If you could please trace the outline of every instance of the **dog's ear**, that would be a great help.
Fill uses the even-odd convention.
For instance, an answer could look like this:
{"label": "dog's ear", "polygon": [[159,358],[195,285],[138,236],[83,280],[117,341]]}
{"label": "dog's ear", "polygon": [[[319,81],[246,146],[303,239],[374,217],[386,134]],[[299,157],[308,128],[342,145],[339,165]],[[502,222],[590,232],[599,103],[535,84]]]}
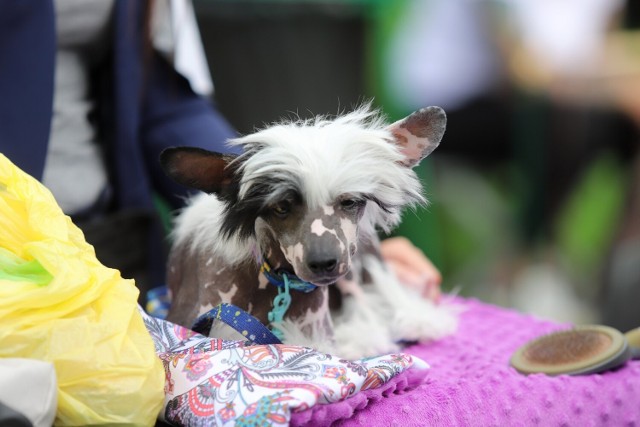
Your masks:
{"label": "dog's ear", "polygon": [[165,173],[177,183],[209,193],[219,193],[232,182],[232,173],[227,167],[230,161],[236,157],[205,150],[200,148],[192,147],[173,147],[163,150],[160,156],[160,163]]}
{"label": "dog's ear", "polygon": [[388,127],[401,151],[405,158],[403,164],[409,167],[414,167],[424,158],[437,148],[443,136],[446,126],[446,113],[439,107],[432,106],[418,110],[407,117],[392,124]]}

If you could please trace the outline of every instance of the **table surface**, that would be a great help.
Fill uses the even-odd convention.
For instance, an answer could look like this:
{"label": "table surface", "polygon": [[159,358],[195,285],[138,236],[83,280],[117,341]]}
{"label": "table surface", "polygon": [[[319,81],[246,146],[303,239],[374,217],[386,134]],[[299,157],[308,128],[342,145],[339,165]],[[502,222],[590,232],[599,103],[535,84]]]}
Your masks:
{"label": "table surface", "polygon": [[[640,426],[640,361],[629,361],[621,368],[601,374],[581,376],[547,376],[542,374],[522,375],[509,366],[509,360],[514,351],[529,340],[549,332],[567,328],[572,325],[555,323],[471,299],[457,298],[450,300],[463,308],[458,331],[455,335],[433,342],[414,345],[404,351],[420,357],[432,366],[423,384],[409,391],[394,383],[388,389],[372,390],[346,401],[317,408],[308,425],[369,426],[513,426],[552,425],[563,426]],[[304,419],[294,414],[294,421]]]}

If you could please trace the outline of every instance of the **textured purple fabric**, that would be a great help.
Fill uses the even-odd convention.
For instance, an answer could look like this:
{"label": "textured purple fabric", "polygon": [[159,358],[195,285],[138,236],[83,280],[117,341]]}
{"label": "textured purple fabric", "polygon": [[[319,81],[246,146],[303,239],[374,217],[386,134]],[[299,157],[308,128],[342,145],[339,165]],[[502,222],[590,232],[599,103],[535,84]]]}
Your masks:
{"label": "textured purple fabric", "polygon": [[640,426],[640,361],[629,361],[624,367],[602,374],[583,376],[563,376],[551,377],[540,374],[526,376],[518,373],[508,365],[512,353],[522,344],[545,333],[569,327],[473,300],[455,299],[465,310],[461,316],[459,330],[455,335],[436,342],[416,345],[406,349],[406,353],[416,355],[429,363],[431,368],[423,383],[416,386],[409,372],[402,374],[382,387],[357,394],[348,400],[327,405],[317,405],[306,411],[292,414],[291,426],[503,426]]}

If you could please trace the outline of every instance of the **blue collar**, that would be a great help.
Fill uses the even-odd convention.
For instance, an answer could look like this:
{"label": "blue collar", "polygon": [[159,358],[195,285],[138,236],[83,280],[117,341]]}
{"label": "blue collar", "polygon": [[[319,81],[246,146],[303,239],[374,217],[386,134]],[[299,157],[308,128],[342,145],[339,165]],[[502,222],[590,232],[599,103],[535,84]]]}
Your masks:
{"label": "blue collar", "polygon": [[271,284],[284,289],[285,285],[283,274],[286,274],[289,288],[298,291],[305,293],[309,293],[317,288],[317,285],[303,280],[292,274],[286,273],[280,270],[273,270],[267,261],[263,258],[262,265],[261,263],[260,271],[268,280]]}
{"label": "blue collar", "polygon": [[234,305],[226,303],[222,303],[198,317],[191,327],[192,330],[205,336],[209,336],[214,321],[220,321],[228,325],[254,344],[264,345],[271,344],[282,344],[282,333],[278,330],[271,331],[256,318],[242,309]]}

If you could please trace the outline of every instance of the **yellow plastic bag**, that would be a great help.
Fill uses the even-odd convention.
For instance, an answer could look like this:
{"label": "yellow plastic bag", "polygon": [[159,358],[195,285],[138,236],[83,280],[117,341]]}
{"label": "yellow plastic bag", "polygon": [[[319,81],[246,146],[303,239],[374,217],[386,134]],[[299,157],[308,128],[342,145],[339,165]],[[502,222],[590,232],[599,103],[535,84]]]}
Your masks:
{"label": "yellow plastic bag", "polygon": [[152,340],[137,309],[137,291],[132,280],[124,280],[117,270],[107,268],[99,263],[91,246],[85,242],[82,232],[64,215],[47,189],[14,165],[0,153],[0,357],[21,357],[51,361],[55,366],[59,389],[56,425],[94,425],[98,424],[153,425],[163,403],[164,373],[162,365],[155,352]]}

